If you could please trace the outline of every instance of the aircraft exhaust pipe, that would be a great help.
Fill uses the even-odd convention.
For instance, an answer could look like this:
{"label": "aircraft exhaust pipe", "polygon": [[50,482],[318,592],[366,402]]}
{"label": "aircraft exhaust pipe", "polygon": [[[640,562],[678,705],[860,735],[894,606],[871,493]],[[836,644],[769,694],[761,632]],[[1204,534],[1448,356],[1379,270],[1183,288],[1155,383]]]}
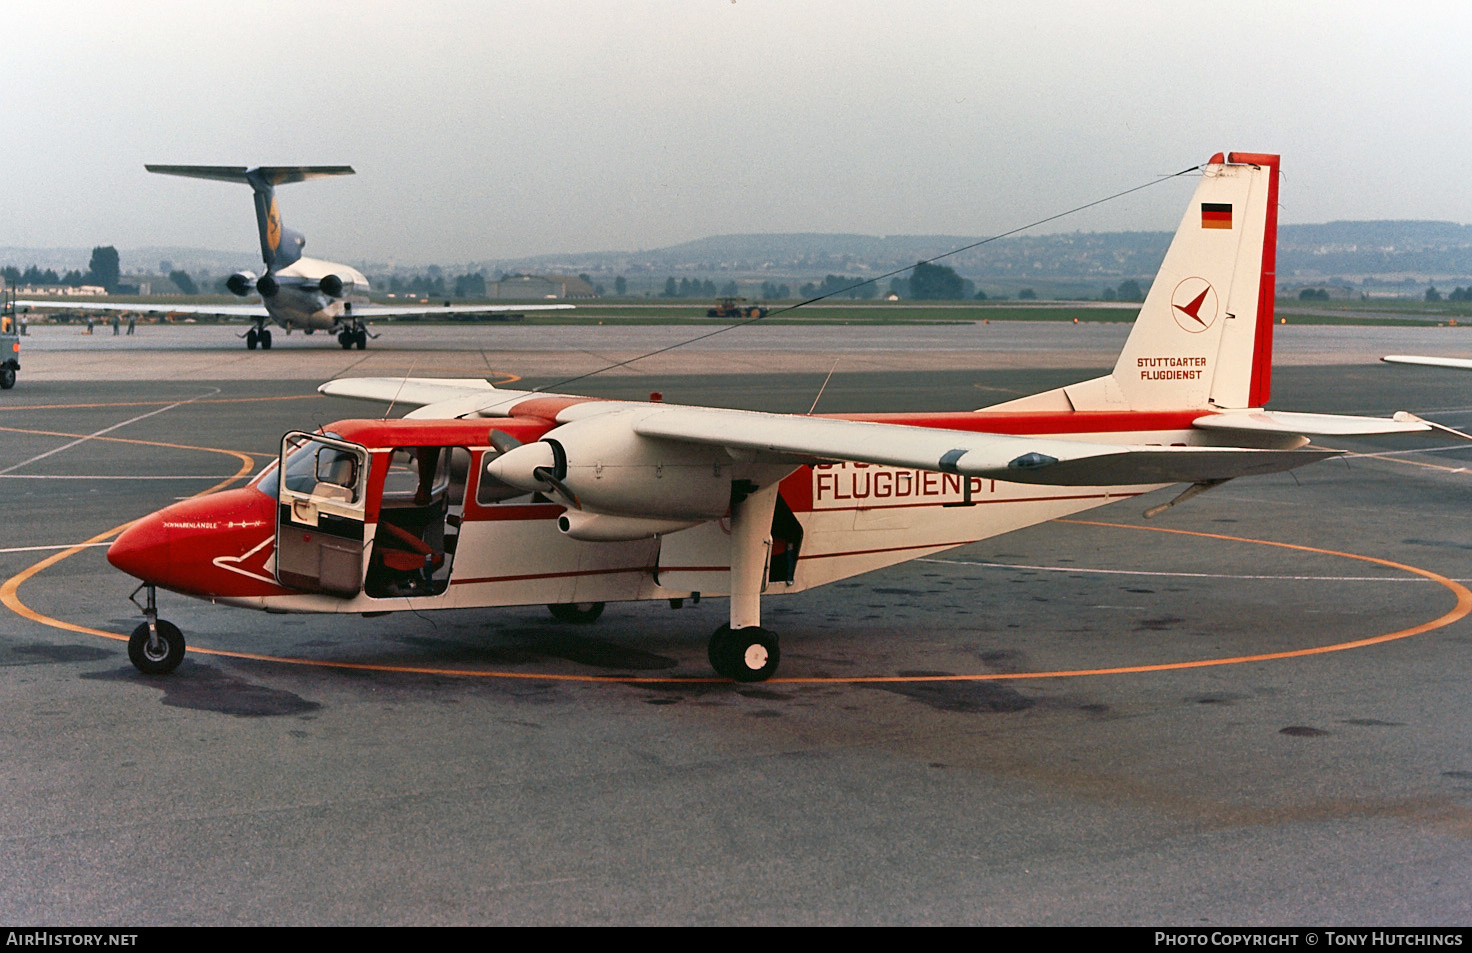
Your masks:
{"label": "aircraft exhaust pipe", "polygon": [[256,285],[256,276],[252,272],[242,271],[230,275],[226,280],[226,287],[232,293],[238,296],[247,296]]}
{"label": "aircraft exhaust pipe", "polygon": [[675,532],[698,525],[700,521],[629,517],[569,511],[558,517],[558,528],[564,534],[574,539],[599,542],[632,541]]}
{"label": "aircraft exhaust pipe", "polygon": [[321,279],[319,283],[320,291],[330,297],[337,298],[342,296],[344,288],[343,280],[337,274],[328,274]]}
{"label": "aircraft exhaust pipe", "polygon": [[255,289],[264,297],[274,297],[279,290],[279,285],[276,279],[269,274],[265,274],[255,281]]}

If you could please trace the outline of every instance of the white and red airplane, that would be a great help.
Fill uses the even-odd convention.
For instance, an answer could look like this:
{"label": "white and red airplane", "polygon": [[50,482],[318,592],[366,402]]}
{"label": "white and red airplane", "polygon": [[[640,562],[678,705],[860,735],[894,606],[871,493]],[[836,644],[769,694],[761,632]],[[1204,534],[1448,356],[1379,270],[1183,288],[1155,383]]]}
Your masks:
{"label": "white and red airplane", "polygon": [[309,335],[319,330],[335,334],[342,349],[364,349],[371,335],[366,322],[372,318],[431,317],[453,314],[573,309],[571,304],[465,305],[376,305],[369,301],[370,283],[360,271],[347,265],[303,256],[305,236],[284,226],[275,192],[277,186],[315,179],[355,174],[350,166],[290,166],[246,168],[233,166],[145,165],[148,172],[246,184],[253,189],[259,237],[265,272],[258,277],[251,271],[237,271],[227,279],[226,286],[236,296],[260,295],[260,305],[185,305],[36,299],[15,302],[25,308],[240,316],[250,319],[253,325],[243,336],[247,349],[271,349],[272,335],[267,323],[274,322],[289,334],[295,328]]}
{"label": "white and red airplane", "polygon": [[972,412],[803,416],[498,389],[482,379],[340,379],[321,386],[322,393],[416,406],[403,420],[348,420],[284,437],[279,460],[242,488],[180,502],[136,522],[108,550],[111,564],[143,581],[146,621],[131,635],[130,658],[143,672],[165,673],[179,664],[186,647],[177,627],[156,618],[155,586],[215,602],[274,611],[347,613],[545,604],[561,619],[591,621],[607,602],[728,596],[730,619],[709,638],[709,658],[717,673],[743,682],[767,679],[779,665],[778,636],[761,626],[762,599],[812,588],[1178,483],[1190,483],[1184,497],[1234,477],[1287,470],[1334,454],[1306,447],[1310,436],[1424,432],[1430,425],[1407,413],[1388,419],[1264,411],[1269,396],[1279,158],[1237,153],[1212,157],[1112,374]]}

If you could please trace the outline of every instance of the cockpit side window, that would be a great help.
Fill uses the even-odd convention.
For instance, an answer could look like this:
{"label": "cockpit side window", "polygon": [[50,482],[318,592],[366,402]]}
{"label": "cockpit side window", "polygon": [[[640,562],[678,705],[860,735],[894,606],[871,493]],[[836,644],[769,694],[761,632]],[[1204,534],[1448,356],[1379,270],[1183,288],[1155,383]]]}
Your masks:
{"label": "cockpit side window", "polygon": [[[361,490],[361,475],[356,454],[304,437],[297,437],[288,442],[285,467],[285,486],[292,491],[356,504]],[[278,499],[282,476],[282,467],[269,465],[256,479],[254,486],[267,495]],[[337,434],[327,434],[335,439]]]}

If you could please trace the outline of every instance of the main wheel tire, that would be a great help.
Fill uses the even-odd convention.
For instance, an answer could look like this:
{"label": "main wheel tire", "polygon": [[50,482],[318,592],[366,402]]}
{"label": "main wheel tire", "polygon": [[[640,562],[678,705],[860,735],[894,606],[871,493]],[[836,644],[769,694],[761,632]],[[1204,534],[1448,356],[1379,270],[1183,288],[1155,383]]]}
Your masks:
{"label": "main wheel tire", "polygon": [[749,627],[733,630],[727,625],[722,625],[711,637],[708,652],[710,663],[718,674],[739,682],[756,682],[766,680],[774,674],[780,661],[780,651],[775,633],[758,627]]}
{"label": "main wheel tire", "polygon": [[362,350],[366,348],[367,340],[367,333],[365,329],[358,329],[354,334],[354,343],[357,349]]}
{"label": "main wheel tire", "polygon": [[339,333],[338,338],[339,343],[342,349],[346,350],[351,348],[352,344],[351,332],[346,330]]}
{"label": "main wheel tire", "polygon": [[262,329],[259,336],[260,346],[264,349],[270,349],[272,345],[272,339],[271,332],[267,329]]}
{"label": "main wheel tire", "polygon": [[16,381],[16,371],[12,368],[6,367],[0,369],[0,389],[12,389]]}
{"label": "main wheel tire", "polygon": [[589,624],[594,622],[601,616],[606,604],[602,602],[588,602],[586,603],[550,604],[548,608],[554,618],[561,622],[575,624]]}
{"label": "main wheel tire", "polygon": [[142,673],[152,675],[163,675],[173,671],[181,663],[186,651],[185,640],[180,630],[171,623],[158,619],[155,624],[159,645],[150,647],[150,633],[148,622],[140,624],[133,632],[129,640],[128,651],[130,661]]}
{"label": "main wheel tire", "polygon": [[247,331],[245,339],[247,349],[251,350],[255,350],[258,345],[260,337],[259,332],[253,328]]}

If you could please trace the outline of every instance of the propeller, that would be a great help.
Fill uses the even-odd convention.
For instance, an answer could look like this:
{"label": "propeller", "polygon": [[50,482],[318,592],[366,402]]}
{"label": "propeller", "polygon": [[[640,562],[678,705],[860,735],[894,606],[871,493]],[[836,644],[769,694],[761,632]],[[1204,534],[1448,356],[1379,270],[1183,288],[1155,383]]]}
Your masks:
{"label": "propeller", "polygon": [[532,469],[533,476],[554,490],[574,509],[582,510],[581,504],[577,496],[564,483],[567,476],[567,459],[565,450],[559,441],[548,439],[541,441],[551,448],[554,462],[552,466],[537,466]]}

